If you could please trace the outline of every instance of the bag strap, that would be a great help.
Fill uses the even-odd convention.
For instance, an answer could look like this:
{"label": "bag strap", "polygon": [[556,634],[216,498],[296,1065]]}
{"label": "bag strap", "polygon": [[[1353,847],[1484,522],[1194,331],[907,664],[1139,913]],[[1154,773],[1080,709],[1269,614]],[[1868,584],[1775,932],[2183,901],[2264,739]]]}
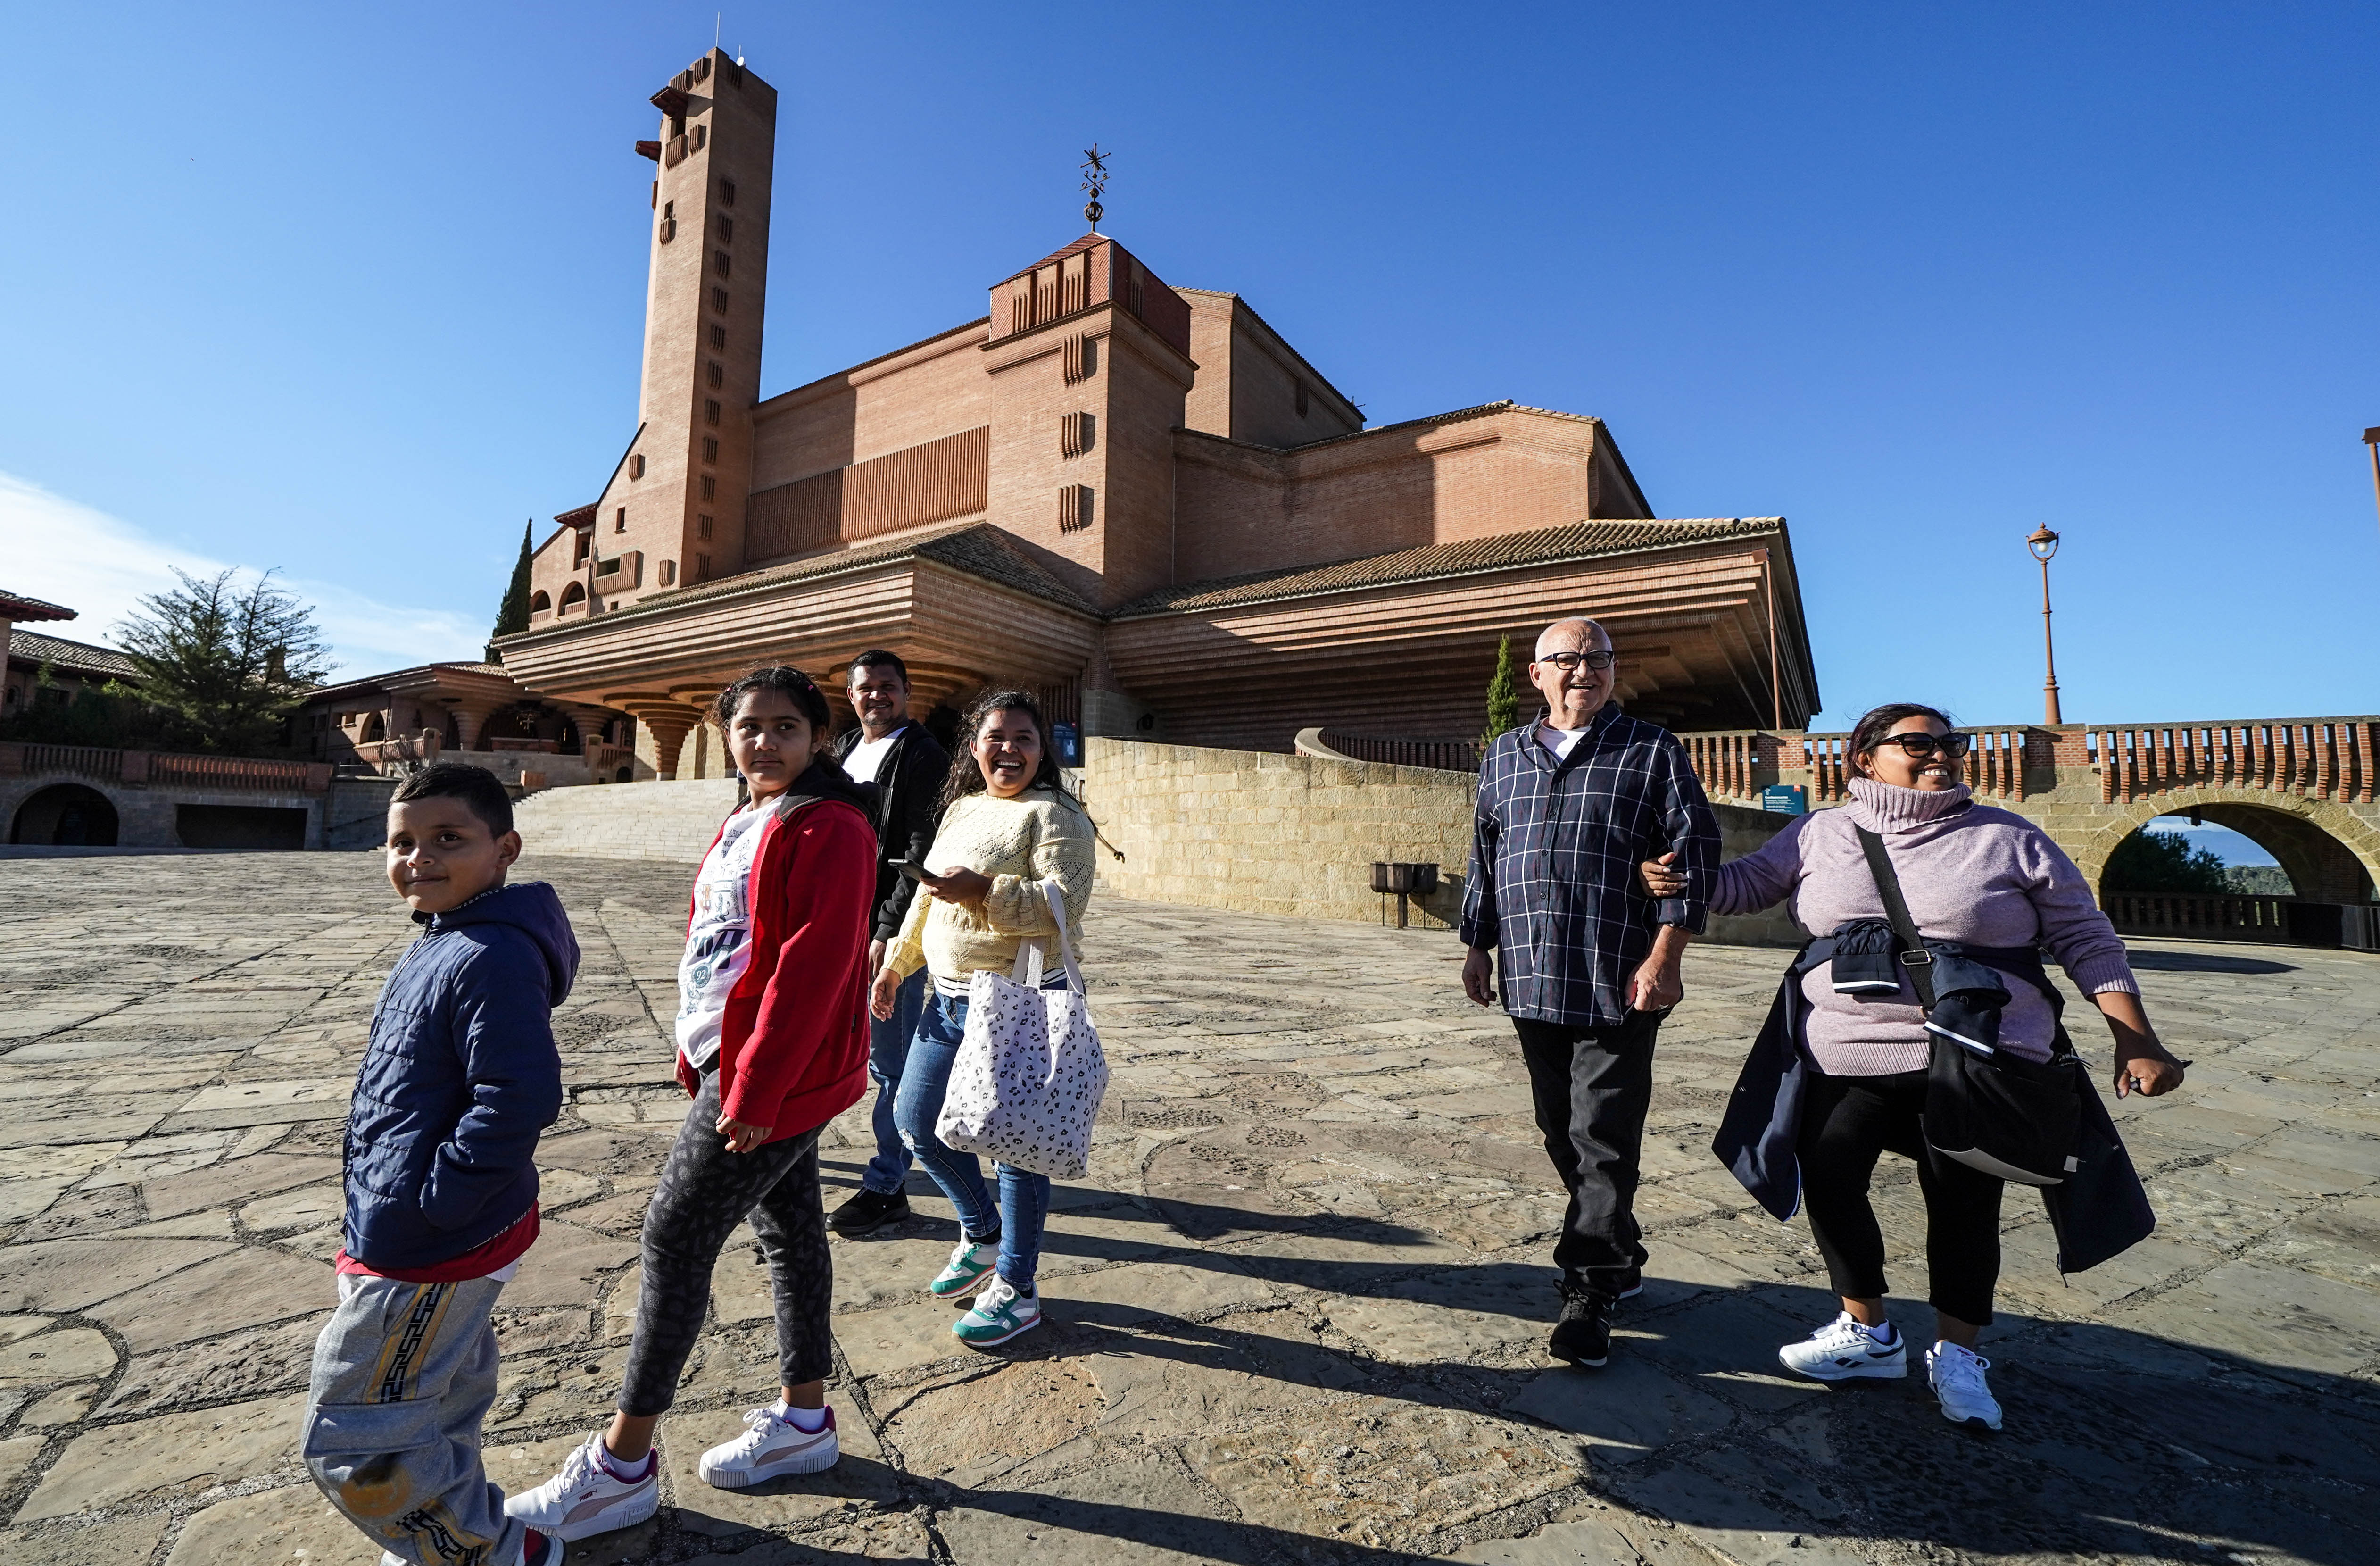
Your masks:
{"label": "bag strap", "polygon": [[1059,953],[1072,989],[1077,994],[1085,993],[1085,987],[1073,950],[1062,887],[1055,878],[1043,882],[1044,894],[1057,929]]}
{"label": "bag strap", "polygon": [[[1042,882],[1045,897],[1056,926],[1059,953],[1072,989],[1078,994],[1085,993],[1085,986],[1073,953],[1062,893],[1058,882],[1053,880]],[[1046,958],[1043,944],[1038,939],[1021,941],[1010,977],[1014,982],[1029,989],[1039,989]]]}
{"label": "bag strap", "polygon": [[1938,1002],[1933,980],[1934,957],[1922,940],[1908,909],[1900,882],[1881,836],[1864,828],[1855,828],[1887,914],[1887,919],[1902,946],[1898,960],[1907,971],[1925,1012],[1929,1014]]}

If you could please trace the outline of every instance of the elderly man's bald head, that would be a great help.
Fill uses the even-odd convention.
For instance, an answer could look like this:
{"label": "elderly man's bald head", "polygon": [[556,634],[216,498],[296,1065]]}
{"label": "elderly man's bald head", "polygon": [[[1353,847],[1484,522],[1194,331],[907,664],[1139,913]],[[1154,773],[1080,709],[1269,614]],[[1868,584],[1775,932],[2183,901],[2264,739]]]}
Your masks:
{"label": "elderly man's bald head", "polygon": [[1542,659],[1551,652],[1568,650],[1587,650],[1610,648],[1612,644],[1607,632],[1595,621],[1581,616],[1559,621],[1543,629],[1536,643],[1532,659]]}

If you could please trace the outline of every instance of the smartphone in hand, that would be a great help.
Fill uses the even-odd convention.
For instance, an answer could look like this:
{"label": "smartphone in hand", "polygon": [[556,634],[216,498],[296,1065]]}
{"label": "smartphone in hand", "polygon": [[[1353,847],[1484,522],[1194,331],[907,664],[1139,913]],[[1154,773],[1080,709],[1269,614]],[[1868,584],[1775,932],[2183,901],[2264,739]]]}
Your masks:
{"label": "smartphone in hand", "polygon": [[892,868],[913,881],[923,883],[933,875],[922,863],[912,860],[894,861]]}

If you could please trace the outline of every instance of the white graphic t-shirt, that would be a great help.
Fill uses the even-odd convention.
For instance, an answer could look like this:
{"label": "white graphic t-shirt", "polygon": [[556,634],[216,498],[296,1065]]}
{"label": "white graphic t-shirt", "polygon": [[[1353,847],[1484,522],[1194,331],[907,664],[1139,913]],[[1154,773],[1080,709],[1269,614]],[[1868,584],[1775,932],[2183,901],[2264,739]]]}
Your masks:
{"label": "white graphic t-shirt", "polygon": [[727,819],[719,840],[703,862],[696,883],[690,929],[679,972],[681,1004],[674,1023],[679,1053],[698,1071],[709,1067],[719,1054],[723,1007],[733,988],[749,965],[751,925],[747,896],[749,880],[768,808],[748,807]]}

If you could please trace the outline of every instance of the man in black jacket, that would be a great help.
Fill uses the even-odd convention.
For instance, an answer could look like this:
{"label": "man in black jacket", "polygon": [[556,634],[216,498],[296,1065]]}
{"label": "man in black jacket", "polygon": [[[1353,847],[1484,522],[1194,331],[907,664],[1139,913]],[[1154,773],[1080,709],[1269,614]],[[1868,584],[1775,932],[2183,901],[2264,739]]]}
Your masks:
{"label": "man in black jacket", "polygon": [[[832,753],[855,781],[878,789],[879,871],[868,960],[872,974],[905,920],[917,885],[893,868],[900,860],[923,861],[936,832],[939,800],[949,763],[948,755],[924,727],[907,718],[909,686],[905,663],[892,651],[872,649],[856,659],[848,673],[848,693],[860,724],[834,740]],[[912,1158],[892,1123],[895,1095],[922,1004],[927,974],[921,969],[902,985],[891,1019],[872,1021],[868,1072],[878,1087],[872,1120],[877,1147],[856,1191],[830,1218],[831,1228],[846,1236],[863,1234],[910,1216],[904,1185]]]}

